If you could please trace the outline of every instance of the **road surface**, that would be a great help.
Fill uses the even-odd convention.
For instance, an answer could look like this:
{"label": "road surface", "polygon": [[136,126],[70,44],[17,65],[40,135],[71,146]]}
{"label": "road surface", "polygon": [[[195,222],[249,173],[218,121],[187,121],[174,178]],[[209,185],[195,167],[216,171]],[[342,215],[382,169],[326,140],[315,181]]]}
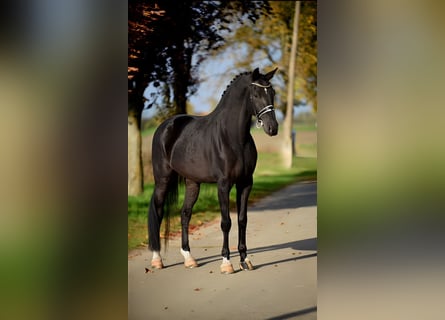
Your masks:
{"label": "road surface", "polygon": [[[190,245],[192,254],[200,266],[193,269],[185,269],[180,251],[180,238],[170,240],[167,252],[162,251],[165,269],[145,272],[145,268],[149,268],[151,256],[147,249],[134,251],[129,255],[128,266],[128,314],[130,320],[177,319],[316,319],[317,304],[317,183],[311,182],[292,185],[266,198],[249,208],[248,217],[247,236],[248,256],[255,266],[254,271],[239,271],[229,275],[220,274],[222,235],[218,221],[203,226],[190,234]],[[239,257],[236,249],[238,232],[236,214],[231,214],[232,226],[230,237],[231,261],[238,271]]]}

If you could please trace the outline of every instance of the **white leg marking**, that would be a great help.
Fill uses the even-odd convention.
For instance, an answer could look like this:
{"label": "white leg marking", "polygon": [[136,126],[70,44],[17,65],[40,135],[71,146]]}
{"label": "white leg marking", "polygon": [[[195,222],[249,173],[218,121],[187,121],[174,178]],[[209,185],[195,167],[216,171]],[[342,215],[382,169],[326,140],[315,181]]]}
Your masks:
{"label": "white leg marking", "polygon": [[232,265],[229,259],[225,258],[223,258],[223,261],[220,267],[221,273],[225,274],[229,274],[234,273],[234,270]]}
{"label": "white leg marking", "polygon": [[160,252],[158,251],[153,251],[152,261],[151,262],[151,266],[157,269],[162,269],[163,267],[162,258],[161,260]]}
{"label": "white leg marking", "polygon": [[192,257],[191,256],[190,251],[185,251],[181,248],[180,250],[181,254],[184,258],[184,259],[188,259]]}
{"label": "white leg marking", "polygon": [[186,268],[191,268],[198,267],[198,265],[197,263],[190,253],[190,251],[185,251],[181,248],[180,250],[181,254],[184,258],[184,264]]}
{"label": "white leg marking", "polygon": [[160,252],[158,251],[153,251],[153,253],[152,260],[161,259]]}

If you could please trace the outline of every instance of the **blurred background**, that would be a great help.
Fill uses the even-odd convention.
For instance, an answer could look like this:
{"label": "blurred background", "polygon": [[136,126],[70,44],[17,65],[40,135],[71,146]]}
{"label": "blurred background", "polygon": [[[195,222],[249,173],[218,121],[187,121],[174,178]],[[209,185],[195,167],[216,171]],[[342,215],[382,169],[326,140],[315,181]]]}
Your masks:
{"label": "blurred background", "polygon": [[125,318],[127,314],[126,301],[126,163],[126,128],[124,120],[127,101],[127,4],[122,2],[96,1],[20,1],[3,1],[0,11],[0,214],[0,319],[74,319]]}
{"label": "blurred background", "polygon": [[319,143],[318,148],[319,195],[318,207],[319,257],[318,261],[319,299],[318,316],[322,319],[411,319],[426,318],[437,319],[442,317],[440,303],[445,297],[444,251],[441,247],[445,240],[444,179],[444,106],[445,98],[443,89],[445,64],[443,58],[445,43],[439,31],[444,29],[444,6],[443,2],[387,1],[359,2],[350,1],[330,2],[320,1],[318,8],[319,33],[318,122]]}
{"label": "blurred background", "polygon": [[[0,160],[0,319],[126,318],[127,306],[128,208],[128,122],[122,121],[130,103],[128,74],[132,2],[6,1],[0,11],[0,135],[2,150]],[[445,297],[444,252],[444,141],[444,93],[445,57],[443,3],[439,1],[375,1],[367,3],[350,1],[317,2],[317,59],[316,106],[298,90],[305,85],[295,81],[296,110],[316,110],[318,203],[318,269],[319,297],[317,313],[320,319],[437,319],[442,317],[441,304]],[[288,72],[288,65],[279,64],[280,56],[271,52],[272,64],[262,53],[248,64],[236,66],[250,46],[239,43],[216,54],[222,69],[209,67],[195,55],[192,65],[203,66],[198,73],[202,88],[208,85],[208,95],[182,89],[191,112],[209,112],[227,84],[237,73],[258,66],[263,73],[279,65],[281,77]],[[236,35],[234,30],[212,30],[226,39]],[[263,18],[258,14],[245,32],[253,32]],[[285,107],[282,95],[276,102],[277,107]],[[153,87],[166,91],[163,81]],[[168,102],[176,109],[172,93]],[[274,87],[279,87],[281,79],[277,77]],[[251,39],[263,39],[255,34]]]}

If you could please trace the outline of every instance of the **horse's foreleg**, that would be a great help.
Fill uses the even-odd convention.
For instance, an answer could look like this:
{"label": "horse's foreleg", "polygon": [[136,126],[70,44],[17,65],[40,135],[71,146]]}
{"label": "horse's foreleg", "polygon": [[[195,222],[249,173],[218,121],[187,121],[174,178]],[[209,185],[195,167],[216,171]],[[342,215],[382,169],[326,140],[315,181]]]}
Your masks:
{"label": "horse's foreleg", "polygon": [[195,182],[190,180],[186,180],[186,185],[185,198],[183,206],[181,213],[182,235],[182,247],[180,251],[183,256],[185,261],[184,264],[186,268],[190,268],[197,267],[198,265],[194,258],[190,255],[189,238],[188,234],[189,224],[192,213],[192,209],[198,197],[200,188],[199,184]]}
{"label": "horse's foreleg", "polygon": [[231,227],[231,221],[229,207],[229,194],[231,186],[228,182],[224,181],[218,183],[218,197],[220,205],[221,213],[221,227],[223,234],[223,245],[222,252],[223,262],[221,266],[221,273],[229,274],[234,272],[233,266],[230,261],[229,238],[229,234]]}
{"label": "horse's foreleg", "polygon": [[237,184],[237,202],[238,224],[238,249],[240,256],[240,269],[245,270],[253,270],[253,265],[247,257],[246,233],[247,223],[247,209],[248,199],[250,192],[252,188],[252,183],[253,181],[251,177],[249,180],[245,181],[241,184]]}

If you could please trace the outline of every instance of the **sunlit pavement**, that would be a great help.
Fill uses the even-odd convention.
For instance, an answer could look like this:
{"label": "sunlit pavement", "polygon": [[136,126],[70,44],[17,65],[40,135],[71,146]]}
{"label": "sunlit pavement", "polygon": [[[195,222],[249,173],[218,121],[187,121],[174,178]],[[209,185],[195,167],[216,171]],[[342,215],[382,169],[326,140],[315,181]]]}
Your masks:
{"label": "sunlit pavement", "polygon": [[248,257],[256,269],[252,271],[239,271],[239,256],[237,250],[237,241],[238,233],[236,213],[231,213],[232,223],[230,238],[231,261],[236,271],[234,274],[224,275],[220,273],[222,238],[222,233],[219,226],[219,219],[196,230],[190,236],[191,252],[199,264],[199,268],[185,269],[180,251],[180,238],[170,240],[167,252],[162,251],[165,269],[155,270],[149,268],[151,256],[147,249],[134,251],[130,254],[128,264],[128,297],[129,319],[316,319],[317,301],[317,183],[300,183],[288,187],[266,198],[249,208],[247,234]]}

